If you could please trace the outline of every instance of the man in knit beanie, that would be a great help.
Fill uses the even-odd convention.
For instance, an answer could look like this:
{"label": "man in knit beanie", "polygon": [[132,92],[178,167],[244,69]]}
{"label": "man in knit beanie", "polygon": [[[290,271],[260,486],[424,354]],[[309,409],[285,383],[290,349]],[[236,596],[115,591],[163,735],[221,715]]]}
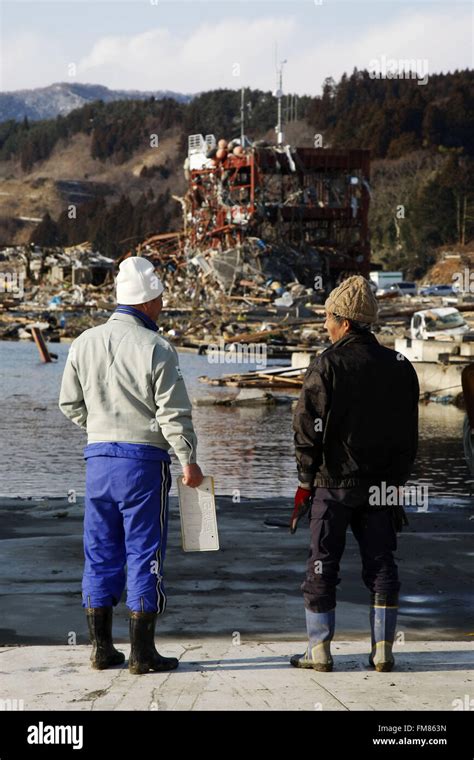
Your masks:
{"label": "man in knit beanie", "polygon": [[417,450],[419,386],[415,369],[404,356],[379,344],[371,328],[377,318],[377,302],[368,281],[363,276],[350,276],[331,292],[325,303],[327,329],[332,345],[315,358],[308,368],[294,416],[294,437],[299,481],[290,531],[295,532],[300,516],[310,510],[310,547],[305,581],[301,584],[304,596],[308,642],[306,653],[290,658],[293,666],[328,671],[333,667],[330,645],[335,629],[336,587],[340,583],[339,568],[349,524],[360,548],[363,580],[370,594],[371,651],[368,662],[379,672],[390,671],[394,664],[392,649],[395,634],[400,584],[394,554],[397,544],[397,533],[406,519],[400,497],[413,466]]}
{"label": "man in knit beanie", "polygon": [[124,663],[124,655],[114,648],[112,638],[112,613],[127,585],[131,648],[129,667],[130,673],[141,674],[150,671],[168,671],[179,667],[177,658],[161,656],[155,649],[154,635],[157,616],[164,612],[166,605],[163,570],[167,539],[168,495],[171,483],[169,447],[173,448],[183,471],[183,482],[190,487],[198,487],[204,479],[196,458],[197,441],[192,422],[191,405],[180,369],[177,351],[159,335],[156,322],[161,311],[163,286],[151,263],[142,257],[129,257],[122,261],[116,281],[117,307],[107,322],[83,332],[71,345],[63,376],[59,404],[62,412],[87,433],[88,443],[84,450],[86,462],[86,484],[84,526],[84,545],[85,561],[82,588],[83,598],[92,646],[91,664],[97,670]]}

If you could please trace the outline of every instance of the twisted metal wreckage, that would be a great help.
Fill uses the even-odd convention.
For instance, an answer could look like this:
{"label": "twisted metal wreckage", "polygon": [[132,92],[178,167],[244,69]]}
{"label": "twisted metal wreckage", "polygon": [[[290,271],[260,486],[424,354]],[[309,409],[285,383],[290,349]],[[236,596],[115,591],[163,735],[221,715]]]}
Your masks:
{"label": "twisted metal wreckage", "polygon": [[136,250],[165,266],[170,264],[179,269],[193,267],[206,281],[213,280],[228,297],[234,292],[250,295],[268,294],[270,290],[280,297],[286,293],[284,285],[300,286],[300,292],[328,291],[347,275],[357,272],[368,276],[370,261],[368,222],[370,166],[369,150],[335,150],[319,148],[294,148],[289,145],[270,145],[263,141],[251,143],[247,140],[217,141],[214,136],[197,134],[188,137],[188,154],[183,167],[189,187],[184,197],[172,196],[182,204],[184,228],[178,232],[152,236],[143,242]]}

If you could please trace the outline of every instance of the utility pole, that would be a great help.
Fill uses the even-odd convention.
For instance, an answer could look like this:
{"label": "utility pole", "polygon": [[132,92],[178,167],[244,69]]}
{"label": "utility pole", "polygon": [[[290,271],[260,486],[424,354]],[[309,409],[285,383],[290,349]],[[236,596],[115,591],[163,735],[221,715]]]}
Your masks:
{"label": "utility pole", "polygon": [[241,90],[241,95],[240,118],[241,134],[240,138],[241,142],[241,146],[244,147],[244,121],[245,115],[244,104],[245,106],[244,99],[244,87],[242,87]]}
{"label": "utility pole", "polygon": [[277,65],[277,88],[275,94],[277,98],[278,102],[278,121],[277,125],[275,129],[277,136],[277,144],[282,146],[284,138],[282,124],[282,106],[281,101],[283,96],[282,83],[283,65],[287,62],[286,58]]}
{"label": "utility pole", "polygon": [[465,245],[465,232],[466,226],[467,204],[467,195],[464,195],[463,203],[462,220],[460,241],[463,246]]}

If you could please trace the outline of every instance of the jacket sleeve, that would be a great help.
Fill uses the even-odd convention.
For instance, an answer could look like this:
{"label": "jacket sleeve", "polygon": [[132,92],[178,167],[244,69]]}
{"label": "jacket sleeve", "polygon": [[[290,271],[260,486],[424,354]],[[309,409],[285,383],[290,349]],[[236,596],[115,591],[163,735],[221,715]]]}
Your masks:
{"label": "jacket sleeve", "polygon": [[75,361],[75,346],[73,341],[70,347],[62,379],[59,402],[59,407],[65,416],[69,418],[74,423],[86,431],[87,428],[87,408],[84,400],[83,391],[77,372]]}
{"label": "jacket sleeve", "polygon": [[181,373],[178,356],[171,344],[165,354],[160,346],[155,347],[153,362],[153,389],[156,407],[156,420],[165,438],[173,449],[179,461],[182,466],[197,462],[197,440],[192,421],[192,406]]}
{"label": "jacket sleeve", "polygon": [[304,380],[302,390],[295,410],[293,422],[295,450],[299,482],[301,486],[311,487],[315,476],[323,460],[323,443],[324,431],[330,403],[331,392],[329,374],[329,365],[318,357],[308,370]]}
{"label": "jacket sleeve", "polygon": [[411,452],[411,467],[413,467],[418,449],[419,427],[419,399],[420,391],[418,377],[416,371],[410,362],[410,366],[412,378],[412,439]]}
{"label": "jacket sleeve", "polygon": [[406,360],[409,379],[404,386],[405,391],[404,396],[407,400],[409,407],[408,414],[406,420],[406,447],[403,451],[400,459],[401,465],[398,472],[396,472],[398,485],[404,486],[411,476],[418,448],[419,424],[419,383],[417,373],[410,361]]}

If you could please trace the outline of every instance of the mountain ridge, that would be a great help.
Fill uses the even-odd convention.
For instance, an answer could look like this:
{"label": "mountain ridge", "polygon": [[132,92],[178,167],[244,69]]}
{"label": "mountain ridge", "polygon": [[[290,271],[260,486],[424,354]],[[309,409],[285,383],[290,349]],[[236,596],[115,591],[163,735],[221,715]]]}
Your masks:
{"label": "mountain ridge", "polygon": [[119,100],[146,100],[153,97],[157,100],[171,98],[181,103],[189,103],[195,96],[191,94],[179,93],[169,90],[162,90],[150,91],[111,89],[103,85],[74,82],[56,82],[44,87],[0,92],[0,121],[12,119],[19,122],[25,118],[34,121],[44,119],[54,118],[59,115],[65,116],[73,110],[93,101],[101,100],[107,103]]}

